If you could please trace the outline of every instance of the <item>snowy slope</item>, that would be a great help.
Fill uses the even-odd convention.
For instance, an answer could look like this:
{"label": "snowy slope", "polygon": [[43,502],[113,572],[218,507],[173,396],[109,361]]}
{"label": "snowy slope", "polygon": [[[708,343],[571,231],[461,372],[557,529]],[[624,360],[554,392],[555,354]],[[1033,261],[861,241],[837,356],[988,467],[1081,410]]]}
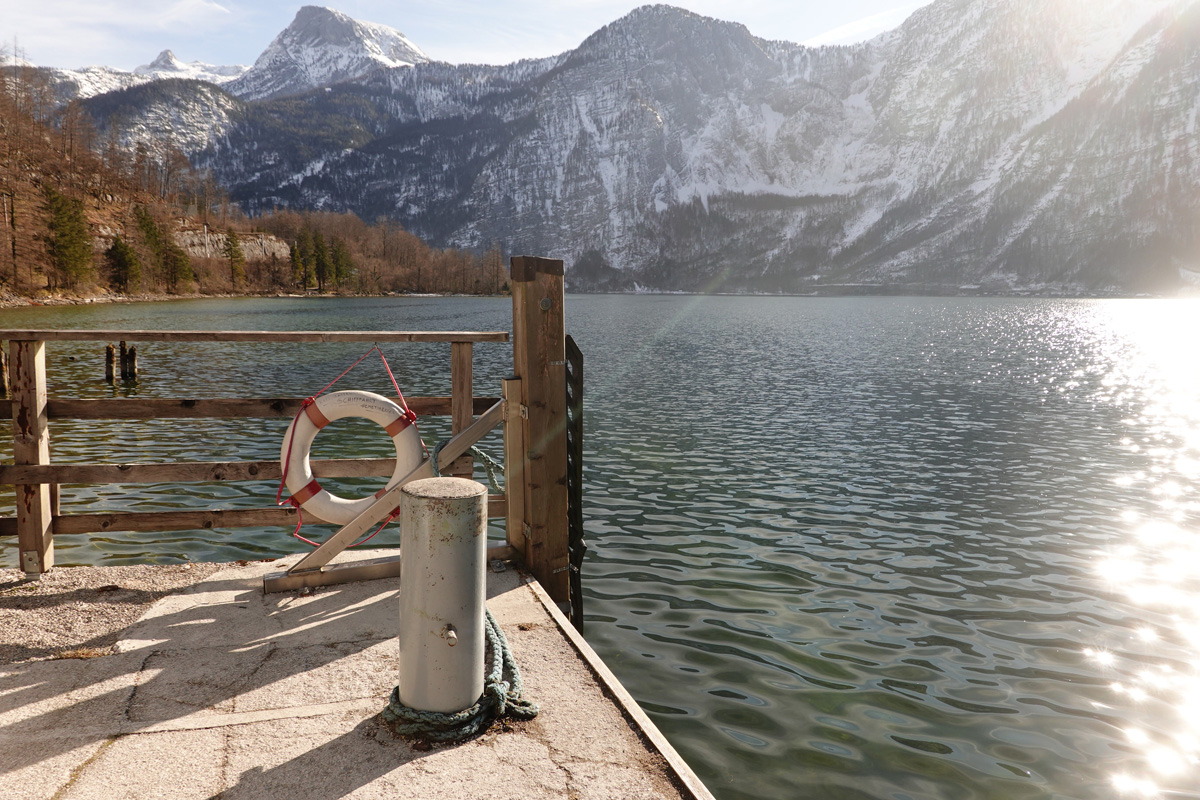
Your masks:
{"label": "snowy slope", "polygon": [[[384,214],[440,244],[480,247],[498,240],[508,249],[608,263],[628,286],[767,291],[891,290],[1091,293],[1170,290],[1200,269],[1200,130],[1200,0],[937,0],[914,14],[901,28],[857,46],[812,48],[755,38],[743,27],[667,6],[643,6],[609,25],[563,56],[500,67],[422,63],[416,56],[350,59],[368,48],[336,45],[331,29],[350,31],[350,21],[324,9],[305,9],[260,60],[259,84],[244,97],[289,94],[317,81],[346,83],[229,110],[191,152],[251,214],[277,206],[351,210],[370,220]],[[247,87],[258,66],[226,87]],[[576,272],[576,285],[588,285],[589,274]]]}
{"label": "snowy slope", "polygon": [[229,84],[228,89],[242,99],[254,100],[299,93],[357,77],[378,69],[412,65],[429,61],[428,57],[399,31],[383,25],[358,21],[331,9],[315,6],[303,6],[292,23],[277,36],[246,73]]}
{"label": "snowy slope", "polygon": [[154,80],[160,80],[173,78],[204,81],[218,85],[222,85],[244,74],[250,68],[244,65],[235,65],[217,66],[198,61],[181,62],[170,49],[162,51],[151,63],[134,68],[134,74]]}

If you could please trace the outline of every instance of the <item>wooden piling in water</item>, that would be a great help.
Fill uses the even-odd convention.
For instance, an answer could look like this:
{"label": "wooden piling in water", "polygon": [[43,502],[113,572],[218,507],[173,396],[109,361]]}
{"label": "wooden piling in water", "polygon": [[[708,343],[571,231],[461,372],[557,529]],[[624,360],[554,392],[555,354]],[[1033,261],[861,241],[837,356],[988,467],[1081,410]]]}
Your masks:
{"label": "wooden piling in water", "polygon": [[116,354],[114,345],[110,344],[106,345],[105,354],[105,379],[107,383],[112,384],[115,382],[115,366]]}
{"label": "wooden piling in water", "polygon": [[138,374],[137,355],[137,350],[136,346],[131,346],[128,351],[127,356],[127,361],[124,378],[132,380],[136,378]]}
{"label": "wooden piling in water", "polygon": [[127,372],[127,367],[128,351],[126,342],[122,339],[119,344],[120,375],[122,379],[126,379],[128,377]]}

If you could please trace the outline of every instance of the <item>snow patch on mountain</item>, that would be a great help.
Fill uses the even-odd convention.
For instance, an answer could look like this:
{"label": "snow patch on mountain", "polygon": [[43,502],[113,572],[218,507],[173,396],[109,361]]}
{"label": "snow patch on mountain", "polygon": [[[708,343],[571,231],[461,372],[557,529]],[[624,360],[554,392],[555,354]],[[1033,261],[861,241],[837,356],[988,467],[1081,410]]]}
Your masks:
{"label": "snow patch on mountain", "polygon": [[251,68],[228,85],[230,92],[244,99],[254,100],[298,93],[359,77],[374,70],[394,68],[429,62],[428,56],[400,32],[388,26],[355,20],[344,14],[324,7],[304,6],[298,12],[292,23],[280,33],[262,53]]}
{"label": "snow patch on mountain", "polygon": [[200,80],[219,85],[226,83],[244,74],[250,68],[245,65],[229,65],[217,66],[198,61],[186,62],[180,61],[171,50],[167,49],[162,51],[151,63],[133,69],[133,73],[153,80],[173,78]]}

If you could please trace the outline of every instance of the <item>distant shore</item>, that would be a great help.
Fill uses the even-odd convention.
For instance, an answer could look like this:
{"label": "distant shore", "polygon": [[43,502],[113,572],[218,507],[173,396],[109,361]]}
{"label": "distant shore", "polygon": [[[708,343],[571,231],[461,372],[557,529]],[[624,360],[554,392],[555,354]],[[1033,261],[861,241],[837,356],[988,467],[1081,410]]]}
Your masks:
{"label": "distant shore", "polygon": [[97,294],[58,294],[35,297],[19,295],[6,289],[0,289],[0,309],[36,307],[117,304],[205,299],[260,298],[322,298],[383,297],[500,296],[502,295],[462,295],[430,293],[383,292],[377,293],[326,293],[322,294],[293,292],[212,293],[182,293],[178,294],[156,293],[142,293],[124,294],[108,292]]}

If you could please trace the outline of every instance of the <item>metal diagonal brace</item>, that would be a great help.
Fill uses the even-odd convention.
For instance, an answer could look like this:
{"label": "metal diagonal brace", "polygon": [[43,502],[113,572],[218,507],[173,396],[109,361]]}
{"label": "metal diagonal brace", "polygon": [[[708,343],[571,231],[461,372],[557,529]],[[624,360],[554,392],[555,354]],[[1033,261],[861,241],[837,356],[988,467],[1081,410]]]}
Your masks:
{"label": "metal diagonal brace", "polygon": [[[264,592],[285,591],[305,585],[319,585],[328,581],[312,580],[311,573],[317,573],[336,556],[387,516],[399,505],[401,488],[409,482],[433,476],[432,462],[428,459],[394,484],[362,513],[331,536],[317,548],[309,553],[285,572],[268,574],[264,579]],[[439,470],[445,470],[503,420],[503,402],[497,402],[469,426],[451,439],[442,449],[438,457]],[[359,578],[348,577],[343,580],[355,580]]]}

